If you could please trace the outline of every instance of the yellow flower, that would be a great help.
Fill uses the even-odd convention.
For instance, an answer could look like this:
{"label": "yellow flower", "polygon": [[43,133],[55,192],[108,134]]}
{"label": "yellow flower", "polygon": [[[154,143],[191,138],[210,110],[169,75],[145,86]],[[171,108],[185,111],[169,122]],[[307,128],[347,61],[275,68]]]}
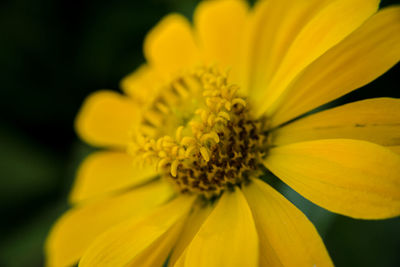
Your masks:
{"label": "yellow flower", "polygon": [[169,257],[169,266],[333,266],[332,262],[314,226],[296,207],[259,178],[267,169],[309,200],[330,211],[356,218],[369,219],[389,218],[400,214],[400,100],[389,98],[367,99],[299,118],[303,114],[371,82],[398,62],[400,58],[400,7],[390,7],[377,12],[379,0],[276,0],[260,1],[251,9],[241,0],[202,1],[195,11],[193,28],[185,18],[177,14],[168,15],[148,35],[144,44],[145,64],[122,81],[121,86],[126,96],[107,90],[95,93],[86,100],[76,122],[77,131],[84,140],[95,146],[107,148],[90,156],[81,165],[70,199],[73,206],[54,226],[46,245],[48,266],[68,266],[80,261],[80,266],[161,266]]}

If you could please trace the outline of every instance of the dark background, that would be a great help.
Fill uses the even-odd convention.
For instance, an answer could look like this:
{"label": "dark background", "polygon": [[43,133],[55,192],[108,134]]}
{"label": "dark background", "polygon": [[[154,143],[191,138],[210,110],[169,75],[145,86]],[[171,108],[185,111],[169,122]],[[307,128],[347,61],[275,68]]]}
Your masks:
{"label": "dark background", "polygon": [[[142,41],[147,31],[163,16],[170,12],[181,12],[190,18],[197,0],[167,0],[129,1],[116,0],[105,3],[100,1],[46,0],[24,0],[4,1],[0,3],[0,195],[0,267],[43,266],[43,243],[47,233],[54,220],[67,209],[66,198],[74,177],[74,173],[80,161],[93,149],[79,141],[73,129],[74,118],[84,98],[90,93],[103,88],[118,89],[121,78],[135,69],[143,60]],[[292,201],[305,212],[318,228],[334,261],[337,266],[400,266],[400,218],[378,221],[367,221],[355,220],[330,213],[313,205],[283,185],[280,190]],[[365,98],[380,96],[400,97],[399,78],[400,64],[371,84],[340,99],[339,103]],[[383,0],[382,5],[399,4],[400,0]]]}

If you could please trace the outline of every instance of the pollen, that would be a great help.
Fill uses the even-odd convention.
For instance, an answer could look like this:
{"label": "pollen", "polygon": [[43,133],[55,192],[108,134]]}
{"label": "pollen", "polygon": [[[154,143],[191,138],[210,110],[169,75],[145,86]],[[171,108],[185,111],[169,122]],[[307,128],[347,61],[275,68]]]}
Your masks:
{"label": "pollen", "polygon": [[250,177],[254,177],[260,174],[258,170],[268,146],[268,138],[265,118],[254,119],[251,114],[251,108],[245,99],[239,95],[239,87],[228,82],[228,75],[214,67],[202,67],[180,76],[160,90],[159,94],[149,106],[144,114],[140,127],[134,134],[129,151],[140,158],[142,162],[153,164],[165,179],[169,180],[180,192],[199,194],[209,198],[220,195],[224,190],[228,190],[233,187],[248,182]]}

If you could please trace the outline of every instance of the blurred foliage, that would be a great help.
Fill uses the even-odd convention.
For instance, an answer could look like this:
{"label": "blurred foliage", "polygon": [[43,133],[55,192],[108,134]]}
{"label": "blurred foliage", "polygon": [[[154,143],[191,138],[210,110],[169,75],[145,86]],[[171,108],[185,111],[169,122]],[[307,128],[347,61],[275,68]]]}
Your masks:
{"label": "blurred foliage", "polygon": [[[0,266],[18,267],[43,265],[43,244],[49,229],[59,215],[68,208],[66,197],[73,181],[75,171],[80,162],[92,149],[78,140],[73,130],[73,119],[86,95],[102,88],[118,89],[120,78],[132,71],[143,62],[142,42],[146,32],[166,14],[172,12],[182,13],[190,18],[197,0],[106,1],[36,0],[3,0],[0,4],[0,61],[1,65],[0,114],[0,216]],[[380,221],[361,221],[332,214],[314,205],[280,182],[275,180],[275,185],[314,222],[322,236],[337,266],[400,266],[400,219]],[[373,83],[338,100],[335,104],[376,96],[400,97],[398,79],[400,71],[398,66]],[[382,0],[382,6],[400,2],[399,0]]]}

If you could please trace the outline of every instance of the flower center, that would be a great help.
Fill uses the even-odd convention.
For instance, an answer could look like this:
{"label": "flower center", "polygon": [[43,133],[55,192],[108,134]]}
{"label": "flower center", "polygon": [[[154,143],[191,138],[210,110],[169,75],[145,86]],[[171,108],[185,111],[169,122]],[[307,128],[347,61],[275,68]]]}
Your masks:
{"label": "flower center", "polygon": [[142,160],[149,161],[155,165],[164,177],[170,181],[183,193],[194,193],[202,195],[208,198],[219,195],[222,191],[246,182],[250,176],[259,175],[258,167],[267,147],[267,140],[265,119],[254,119],[249,112],[250,108],[245,98],[238,96],[238,87],[228,83],[227,75],[214,68],[200,68],[188,74],[180,76],[160,92],[144,114],[142,122],[132,144],[130,151],[136,155],[141,155]]}

